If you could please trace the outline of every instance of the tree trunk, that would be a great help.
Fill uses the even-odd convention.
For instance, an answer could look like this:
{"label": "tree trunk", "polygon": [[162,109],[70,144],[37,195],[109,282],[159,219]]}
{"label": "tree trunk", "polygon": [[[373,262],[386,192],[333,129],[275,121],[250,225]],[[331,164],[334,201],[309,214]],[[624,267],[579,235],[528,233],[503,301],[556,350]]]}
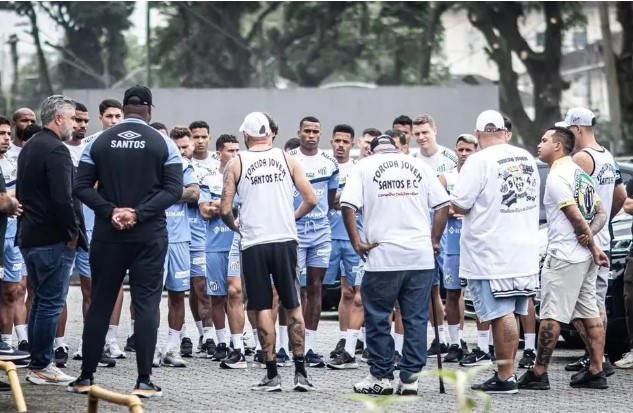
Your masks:
{"label": "tree trunk", "polygon": [[51,80],[46,59],[42,47],[39,34],[39,28],[37,20],[37,16],[32,3],[28,2],[28,4],[25,4],[26,12],[31,24],[31,34],[35,44],[41,83],[41,92],[48,97],[54,94]]}
{"label": "tree trunk", "polygon": [[629,2],[616,2],[617,18],[622,27],[622,47],[616,63],[619,88],[619,94],[621,114],[624,147],[623,152],[628,153],[633,153],[633,47],[633,3]]}
{"label": "tree trunk", "polygon": [[622,137],[620,103],[617,79],[616,64],[615,56],[613,47],[609,22],[609,6],[607,2],[600,2],[598,6],[599,10],[602,36],[602,48],[604,59],[607,84],[611,132],[612,143],[614,144],[616,153],[618,152],[618,148],[622,142]]}

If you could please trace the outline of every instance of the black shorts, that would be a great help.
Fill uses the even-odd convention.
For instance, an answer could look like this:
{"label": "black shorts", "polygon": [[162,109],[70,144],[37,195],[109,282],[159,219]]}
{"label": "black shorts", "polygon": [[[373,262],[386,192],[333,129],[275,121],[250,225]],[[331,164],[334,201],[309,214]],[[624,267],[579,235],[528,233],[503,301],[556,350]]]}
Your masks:
{"label": "black shorts", "polygon": [[271,275],[283,308],[292,309],[300,306],[299,290],[300,292],[297,264],[297,241],[291,241],[254,245],[242,251],[242,268],[247,299],[247,310],[261,310],[272,309],[273,294],[270,279]]}

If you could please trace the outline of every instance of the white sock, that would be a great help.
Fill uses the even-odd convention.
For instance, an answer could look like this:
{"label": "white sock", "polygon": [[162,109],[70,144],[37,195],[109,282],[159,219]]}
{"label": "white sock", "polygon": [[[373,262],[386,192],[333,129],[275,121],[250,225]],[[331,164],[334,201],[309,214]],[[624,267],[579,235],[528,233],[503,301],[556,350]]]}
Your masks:
{"label": "white sock", "polygon": [[442,323],[438,325],[438,330],[440,341],[443,344],[448,344],[447,340],[446,335],[445,327],[443,323]]}
{"label": "white sock", "polygon": [[459,325],[448,325],[449,334],[450,342],[451,345],[460,345],[460,339],[459,334],[460,330],[459,329]]}
{"label": "white sock", "polygon": [[1,334],[0,337],[1,341],[9,345],[10,347],[12,344],[12,334]]}
{"label": "white sock", "polygon": [[[65,346],[65,342],[64,337],[58,337],[54,338],[54,344],[53,348],[55,349]],[[4,337],[3,340],[4,342]]]}
{"label": "white sock", "polygon": [[216,336],[216,332],[214,327],[213,326],[211,327],[203,327],[202,330],[203,342],[206,342],[207,339],[213,339],[215,342]]}
{"label": "white sock", "polygon": [[348,332],[340,330],[339,331],[339,339],[346,339],[347,335],[345,334]]}
{"label": "white sock", "polygon": [[108,330],[106,337],[106,343],[110,342],[114,342],[118,340],[117,339],[118,325],[109,325]]}
{"label": "white sock", "polygon": [[260,342],[258,337],[257,330],[258,329],[253,329],[252,332],[255,345],[255,351],[262,350]]}
{"label": "white sock", "polygon": [[394,337],[395,351],[402,355],[403,343],[404,339],[404,335],[398,333],[394,333]]}
{"label": "white sock", "polygon": [[279,328],[279,343],[278,351],[282,349],[284,349],[288,354],[289,352],[289,344],[288,327],[285,325],[280,325]]}
{"label": "white sock", "polygon": [[365,331],[366,333],[365,327],[361,327],[360,332],[358,339],[364,342],[365,342]]}
{"label": "white sock", "polygon": [[18,343],[22,341],[28,341],[28,327],[27,323],[22,325],[17,325],[15,326],[15,330],[17,337]]}
{"label": "white sock", "polygon": [[190,338],[188,332],[187,333],[187,328],[185,323],[184,322],[181,330],[180,333],[180,338],[181,340],[184,338]]}
{"label": "white sock", "polygon": [[280,326],[281,325],[277,324],[275,326],[275,337],[276,339],[275,344],[275,348],[278,352],[280,349],[281,344],[280,341],[280,333],[279,335]]}
{"label": "white sock", "polygon": [[195,324],[198,331],[199,337],[204,335],[204,333],[202,321],[196,321]]}
{"label": "white sock", "polygon": [[489,332],[490,331],[487,330],[483,331],[478,331],[477,342],[477,347],[482,351],[486,353],[487,353],[489,341]]}
{"label": "white sock", "polygon": [[180,341],[180,331],[169,328],[168,331],[168,336],[166,352],[173,351],[175,351],[179,349]]}
{"label": "white sock", "polygon": [[309,350],[313,350],[314,353],[314,345],[316,340],[316,336],[317,332],[313,330],[310,330],[306,328],[305,331],[305,350],[306,354]]}
{"label": "white sock", "polygon": [[463,330],[460,326],[459,333],[459,337],[460,343],[461,345],[461,341],[463,340]]}
{"label": "white sock", "polygon": [[134,334],[135,321],[134,319],[130,319],[130,336]]}
{"label": "white sock", "polygon": [[351,355],[353,357],[354,357],[357,340],[358,340],[359,330],[354,330],[348,329],[346,332],[345,340],[346,338],[345,347],[345,351]]}
{"label": "white sock", "polygon": [[242,337],[242,333],[238,333],[240,334],[231,334],[231,339],[233,346],[234,349],[239,349],[243,355],[244,351],[244,343]]}
{"label": "white sock", "polygon": [[534,333],[524,333],[524,339],[525,343],[524,348],[526,350],[535,350],[535,344],[536,334]]}
{"label": "white sock", "polygon": [[491,327],[490,325],[489,330],[489,344],[490,346],[494,346],[493,335],[492,325]]}
{"label": "white sock", "polygon": [[83,341],[81,337],[79,340],[79,343],[77,349],[79,353],[82,353],[82,347]]}
{"label": "white sock", "polygon": [[222,343],[226,344],[226,328],[221,328],[223,329],[216,329],[216,331],[218,339],[218,344]]}

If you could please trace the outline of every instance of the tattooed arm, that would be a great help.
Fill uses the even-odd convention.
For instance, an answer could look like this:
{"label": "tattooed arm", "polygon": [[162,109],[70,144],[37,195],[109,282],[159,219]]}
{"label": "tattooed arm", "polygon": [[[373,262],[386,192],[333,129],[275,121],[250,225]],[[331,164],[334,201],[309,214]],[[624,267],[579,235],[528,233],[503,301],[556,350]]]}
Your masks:
{"label": "tattooed arm", "polygon": [[561,209],[571,224],[577,237],[580,237],[587,240],[586,246],[590,251],[596,264],[602,266],[608,266],[608,259],[607,257],[594,242],[593,237],[593,233],[590,226],[586,221],[576,204],[574,202],[573,204],[569,204],[561,208]]}
{"label": "tattooed arm", "polygon": [[220,215],[223,221],[231,230],[239,233],[239,227],[236,222],[233,212],[233,203],[236,192],[236,187],[237,177],[239,174],[239,159],[235,158],[228,162],[224,170],[222,193],[220,204]]}
{"label": "tattooed arm", "polygon": [[598,202],[596,206],[596,211],[594,216],[590,224],[589,223],[590,229],[592,234],[597,234],[603,228],[606,223],[607,219],[606,211],[603,206],[601,202]]}

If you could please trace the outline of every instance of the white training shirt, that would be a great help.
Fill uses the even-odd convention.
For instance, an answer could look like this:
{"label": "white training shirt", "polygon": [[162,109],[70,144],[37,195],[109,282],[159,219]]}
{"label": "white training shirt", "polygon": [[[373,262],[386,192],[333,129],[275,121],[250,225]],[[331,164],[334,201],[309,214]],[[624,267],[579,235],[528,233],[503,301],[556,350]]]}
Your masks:
{"label": "white training shirt", "polygon": [[84,141],[79,143],[81,144],[77,145],[70,145],[65,142],[65,144],[69,151],[74,167],[78,167],[81,156],[85,147]]}
{"label": "white training shirt", "polygon": [[[612,219],[610,215],[613,202],[613,195],[615,186],[622,183],[619,169],[610,152],[601,146],[601,150],[590,148],[582,149],[591,156],[594,162],[594,167],[593,171],[590,175],[594,182],[596,190],[601,202],[605,209],[607,216],[607,223]],[[598,234],[594,236],[596,244],[603,250],[609,250],[611,245],[611,237],[609,231],[609,225],[605,225]]]}
{"label": "white training shirt", "polygon": [[349,171],[340,201],[342,206],[347,206],[357,210],[363,207],[363,226],[366,242],[380,244],[369,252],[365,267],[365,271],[396,271],[433,269],[435,264],[432,246],[430,211],[448,205],[449,197],[433,171],[422,161],[404,154],[396,150],[386,150],[362,159]]}
{"label": "white training shirt", "polygon": [[433,155],[428,157],[423,155],[418,151],[414,152],[413,156],[422,160],[434,171],[437,176],[447,173],[456,167],[458,159],[455,152],[441,145],[437,145],[437,152]]}
{"label": "white training shirt", "polygon": [[593,181],[590,176],[586,173],[567,156],[554,162],[547,177],[543,202],[547,218],[548,254],[562,261],[573,263],[585,262],[591,255],[590,250],[578,243],[574,229],[562,209],[575,204],[589,223],[595,214],[598,198]]}
{"label": "white training shirt", "polygon": [[199,160],[192,157],[191,162],[194,167],[199,175],[201,182],[207,175],[214,175],[217,171],[220,161],[218,157],[216,152],[209,151],[206,158],[202,160]]}
{"label": "white training shirt", "polygon": [[241,151],[238,155],[241,166],[240,176],[237,185],[237,192],[241,199],[240,213],[241,251],[253,245],[277,242],[298,241],[293,204],[295,186],[283,151],[278,148],[271,148],[264,151]]}
{"label": "white training shirt", "polygon": [[471,155],[462,167],[451,198],[453,203],[463,209],[470,210],[463,219],[460,243],[460,277],[468,279],[500,279],[520,277],[537,274],[539,261],[538,229],[539,223],[539,176],[535,160],[526,150],[506,144],[497,144],[484,149]]}
{"label": "white training shirt", "polygon": [[22,147],[17,146],[10,142],[10,146],[5,154],[5,158],[11,163],[15,165],[17,165],[17,163],[18,157],[22,149]]}

